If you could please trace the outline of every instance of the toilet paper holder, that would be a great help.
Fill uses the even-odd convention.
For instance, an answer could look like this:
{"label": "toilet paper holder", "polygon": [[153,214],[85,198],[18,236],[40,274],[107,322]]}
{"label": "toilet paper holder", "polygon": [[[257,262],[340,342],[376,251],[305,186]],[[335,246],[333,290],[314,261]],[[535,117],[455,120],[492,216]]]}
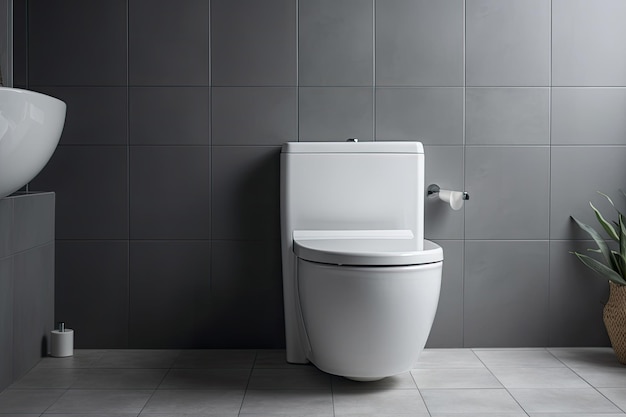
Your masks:
{"label": "toilet paper holder", "polygon": [[[436,198],[439,196],[439,192],[441,191],[440,187],[436,184],[430,184],[427,189],[427,196],[430,198]],[[463,191],[462,194],[462,199],[465,200],[469,200],[470,197],[468,192]]]}

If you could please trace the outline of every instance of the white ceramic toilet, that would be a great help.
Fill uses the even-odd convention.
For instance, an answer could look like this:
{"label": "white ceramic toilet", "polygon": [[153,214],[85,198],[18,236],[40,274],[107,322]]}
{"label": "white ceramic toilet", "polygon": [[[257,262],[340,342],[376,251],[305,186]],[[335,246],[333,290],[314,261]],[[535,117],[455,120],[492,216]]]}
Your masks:
{"label": "white ceramic toilet", "polygon": [[405,372],[414,366],[426,342],[435,316],[440,292],[443,255],[441,247],[424,239],[424,150],[420,142],[290,142],[283,145],[281,156],[281,232],[287,359],[291,363],[312,363],[325,372],[361,381],[375,380]]}

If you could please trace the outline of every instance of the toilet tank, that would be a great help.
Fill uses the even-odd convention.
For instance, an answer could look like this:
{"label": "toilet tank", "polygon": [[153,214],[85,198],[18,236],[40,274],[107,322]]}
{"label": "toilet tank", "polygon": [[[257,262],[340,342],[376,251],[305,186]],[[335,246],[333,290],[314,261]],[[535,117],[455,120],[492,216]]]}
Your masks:
{"label": "toilet tank", "polygon": [[421,142],[290,142],[283,145],[281,156],[281,223],[283,243],[291,242],[293,230],[411,230],[416,239],[418,250],[422,250],[424,223],[424,152]]}

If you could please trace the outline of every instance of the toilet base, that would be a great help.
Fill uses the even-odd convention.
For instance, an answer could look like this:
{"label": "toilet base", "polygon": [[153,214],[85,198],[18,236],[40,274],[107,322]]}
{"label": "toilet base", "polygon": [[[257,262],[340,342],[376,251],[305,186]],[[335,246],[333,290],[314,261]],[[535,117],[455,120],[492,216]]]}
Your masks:
{"label": "toilet base", "polygon": [[419,265],[380,267],[339,266],[317,263],[298,259],[298,295],[303,321],[302,326],[303,346],[309,346],[308,359],[322,371],[360,381],[372,381],[409,371],[414,366],[428,338],[438,304],[441,283],[442,261]]}
{"label": "toilet base", "polygon": [[344,376],[344,378],[354,381],[359,382],[369,382],[378,381],[383,379],[387,377],[375,378],[377,377],[371,378],[366,378],[354,377]]}

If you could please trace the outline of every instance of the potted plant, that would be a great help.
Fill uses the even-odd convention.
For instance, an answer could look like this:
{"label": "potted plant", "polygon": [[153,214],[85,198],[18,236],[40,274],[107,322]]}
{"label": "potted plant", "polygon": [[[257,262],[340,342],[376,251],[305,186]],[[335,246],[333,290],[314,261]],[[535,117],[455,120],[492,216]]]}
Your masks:
{"label": "potted plant", "polygon": [[617,209],[609,196],[599,193],[607,199],[617,212],[617,221],[608,222],[595,206],[590,202],[591,207],[598,221],[610,238],[617,243],[618,250],[612,250],[609,245],[594,228],[578,220],[572,216],[571,217],[582,230],[589,234],[597,245],[597,249],[588,249],[589,251],[601,254],[601,260],[576,252],[571,252],[586,266],[609,282],[610,292],[609,298],[603,310],[603,319],[613,348],[620,363],[626,364],[626,217]]}

